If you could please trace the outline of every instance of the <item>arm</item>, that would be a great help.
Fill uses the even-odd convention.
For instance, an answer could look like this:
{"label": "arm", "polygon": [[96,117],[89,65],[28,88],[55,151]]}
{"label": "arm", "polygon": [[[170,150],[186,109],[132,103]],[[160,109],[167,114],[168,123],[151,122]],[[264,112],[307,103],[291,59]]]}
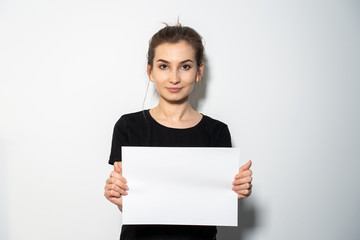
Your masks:
{"label": "arm", "polygon": [[122,211],[122,196],[128,194],[127,191],[129,189],[127,185],[126,186],[127,181],[126,180],[122,175],[122,162],[115,162],[114,165],[114,169],[111,173],[109,178],[106,180],[106,184],[104,188],[105,190],[104,196],[111,202],[118,206],[119,210]]}

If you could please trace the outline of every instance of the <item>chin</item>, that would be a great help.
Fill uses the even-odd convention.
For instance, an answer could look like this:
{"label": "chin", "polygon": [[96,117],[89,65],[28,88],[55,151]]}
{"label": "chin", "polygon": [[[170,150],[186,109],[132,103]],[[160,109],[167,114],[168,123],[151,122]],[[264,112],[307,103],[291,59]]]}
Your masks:
{"label": "chin", "polygon": [[189,99],[188,95],[187,97],[183,98],[162,98],[167,102],[173,104],[181,104],[188,101]]}

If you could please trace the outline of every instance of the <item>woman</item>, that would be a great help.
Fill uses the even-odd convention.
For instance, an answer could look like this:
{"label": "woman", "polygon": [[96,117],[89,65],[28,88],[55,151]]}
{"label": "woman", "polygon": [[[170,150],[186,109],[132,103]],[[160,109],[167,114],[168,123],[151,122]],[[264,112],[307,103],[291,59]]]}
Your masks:
{"label": "woman", "polygon": [[[114,170],[106,181],[105,196],[108,200],[115,204],[122,210],[122,196],[127,194],[128,187],[126,180],[122,175],[121,154],[121,146],[150,146],[185,147],[231,147],[230,133],[226,124],[199,113],[192,108],[189,102],[189,96],[197,83],[201,81],[203,75],[205,56],[201,37],[194,29],[177,24],[176,26],[167,26],[157,32],[152,38],[149,45],[147,72],[150,81],[154,83],[159,97],[159,103],[155,108],[134,113],[123,115],[115,125],[114,130],[111,153],[109,163],[114,165]],[[123,225],[120,239],[216,239],[216,226],[176,226],[142,225]],[[248,197],[251,193],[252,173],[250,169],[251,160],[239,169],[239,173],[234,177],[233,188],[239,199]]]}

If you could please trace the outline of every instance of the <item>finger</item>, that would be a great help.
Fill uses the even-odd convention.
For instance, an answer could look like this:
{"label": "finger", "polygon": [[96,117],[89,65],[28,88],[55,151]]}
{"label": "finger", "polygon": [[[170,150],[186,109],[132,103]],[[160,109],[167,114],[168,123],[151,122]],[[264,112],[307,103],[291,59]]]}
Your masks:
{"label": "finger", "polygon": [[122,197],[110,197],[105,194],[105,197],[111,202],[119,206],[122,206]]}
{"label": "finger", "polygon": [[129,188],[124,182],[119,180],[116,180],[112,183],[114,184],[120,188],[126,191],[130,189]]}
{"label": "finger", "polygon": [[125,179],[121,179],[120,177],[120,179],[112,177],[111,177],[107,179],[106,182],[105,188],[108,189],[110,185],[114,184],[126,190],[128,190],[128,185],[127,187],[126,181]]}
{"label": "finger", "polygon": [[245,183],[243,184],[237,185],[233,185],[233,189],[240,190],[248,189],[252,189],[252,184],[250,183]]}
{"label": "finger", "polygon": [[120,174],[122,175],[122,162],[114,162],[114,170]]}
{"label": "finger", "polygon": [[246,198],[250,196],[252,192],[251,190],[245,190],[247,191],[243,190],[243,192],[238,193],[238,197],[239,199]]}
{"label": "finger", "polygon": [[253,170],[249,169],[244,171],[237,173],[239,174],[236,174],[234,178],[237,179],[246,177],[251,176],[252,176],[252,171]]}
{"label": "finger", "polygon": [[115,198],[113,197],[117,198],[120,198],[121,196],[121,194],[117,192],[110,190],[105,190],[104,195],[106,198],[110,200],[110,198]]}
{"label": "finger", "polygon": [[247,198],[252,194],[250,193],[251,194],[247,195],[238,194],[238,199],[243,199]]}
{"label": "finger", "polygon": [[110,175],[110,178],[113,178],[118,179],[124,182],[125,183],[127,183],[126,179],[120,174],[118,172],[114,171],[112,171]]}
{"label": "finger", "polygon": [[109,178],[107,182],[107,185],[115,184],[115,185],[124,190],[129,190],[128,186],[122,181],[118,179],[114,178]]}
{"label": "finger", "polygon": [[[120,197],[120,195],[128,195],[128,194],[127,190],[121,188],[114,184],[110,184],[105,186],[105,191],[109,192],[109,195]],[[112,193],[115,192],[117,193]]]}
{"label": "finger", "polygon": [[128,194],[126,191],[120,189],[120,191],[114,190],[113,191],[110,187],[110,189],[105,189],[105,190],[104,194],[106,198],[110,200],[110,198],[119,198]]}
{"label": "finger", "polygon": [[108,200],[115,204],[122,207],[122,197],[118,198],[111,198]]}
{"label": "finger", "polygon": [[108,190],[107,193],[108,196],[111,197],[115,197],[120,198],[122,195],[120,192],[112,190]]}
{"label": "finger", "polygon": [[246,164],[240,167],[239,172],[247,170],[251,167],[252,163],[252,162],[250,159]]}
{"label": "finger", "polygon": [[253,177],[249,176],[247,177],[235,179],[233,182],[233,185],[240,185],[246,183],[251,183],[253,179],[251,178]]}
{"label": "finger", "polygon": [[252,188],[252,184],[250,183],[243,183],[245,184],[237,185],[233,185],[232,190],[236,191],[247,190],[251,190]]}

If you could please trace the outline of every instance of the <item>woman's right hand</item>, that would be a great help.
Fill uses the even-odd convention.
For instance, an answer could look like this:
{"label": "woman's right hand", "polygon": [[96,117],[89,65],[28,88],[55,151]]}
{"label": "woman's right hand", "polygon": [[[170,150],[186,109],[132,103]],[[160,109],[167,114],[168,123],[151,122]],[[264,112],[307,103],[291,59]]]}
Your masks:
{"label": "woman's right hand", "polygon": [[104,188],[105,190],[104,196],[111,202],[117,205],[121,212],[122,210],[122,196],[128,194],[127,191],[129,189],[127,185],[126,186],[127,181],[126,180],[122,175],[122,162],[115,162],[114,165],[114,171],[111,172],[110,177],[106,180],[106,184]]}

